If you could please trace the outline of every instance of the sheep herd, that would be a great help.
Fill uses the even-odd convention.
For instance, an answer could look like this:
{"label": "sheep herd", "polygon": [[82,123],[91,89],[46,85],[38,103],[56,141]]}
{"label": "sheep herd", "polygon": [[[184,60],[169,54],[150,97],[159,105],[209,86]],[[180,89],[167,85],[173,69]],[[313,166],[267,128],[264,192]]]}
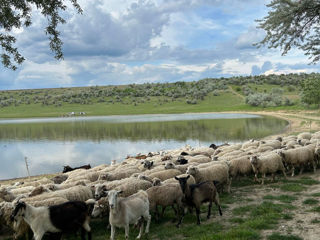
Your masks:
{"label": "sheep herd", "polygon": [[[30,228],[33,232],[35,239],[42,239],[43,233],[63,233],[66,225],[73,231],[81,230],[89,232],[87,239],[91,239],[91,229],[89,225],[90,218],[104,217],[109,219],[109,223],[111,227],[111,240],[115,235],[115,227],[123,227],[127,238],[129,235],[129,224],[135,224],[140,227],[139,238],[142,234],[144,221],[147,221],[146,232],[148,232],[152,213],[156,222],[162,216],[167,207],[172,207],[179,227],[185,214],[195,208],[197,216],[197,224],[200,224],[200,205],[204,202],[209,202],[207,219],[211,214],[211,207],[213,202],[217,205],[220,215],[222,215],[219,198],[219,192],[225,191],[230,193],[232,180],[240,176],[254,176],[254,180],[264,184],[266,174],[271,174],[273,181],[277,172],[281,172],[286,178],[288,172],[293,177],[297,169],[301,173],[307,168],[314,172],[319,165],[320,147],[320,132],[312,133],[305,132],[294,136],[279,137],[268,140],[251,140],[241,143],[217,145],[213,144],[209,147],[192,148],[189,144],[180,149],[156,152],[127,158],[121,162],[101,165],[88,169],[78,169],[60,174],[50,179],[45,177],[37,180],[28,180],[0,186],[0,231],[2,226],[7,226],[12,230],[15,239],[26,234]],[[73,221],[70,217],[67,223],[59,227],[59,214],[54,215],[51,211],[62,212],[66,215],[76,216]],[[53,235],[51,239],[61,239],[61,234],[57,236]],[[31,218],[37,218],[37,228],[33,227],[35,219]],[[162,206],[162,213],[158,212],[158,206]],[[85,239],[83,232],[81,232],[81,239]],[[43,213],[38,215],[31,211]],[[260,173],[262,180],[258,179]]]}

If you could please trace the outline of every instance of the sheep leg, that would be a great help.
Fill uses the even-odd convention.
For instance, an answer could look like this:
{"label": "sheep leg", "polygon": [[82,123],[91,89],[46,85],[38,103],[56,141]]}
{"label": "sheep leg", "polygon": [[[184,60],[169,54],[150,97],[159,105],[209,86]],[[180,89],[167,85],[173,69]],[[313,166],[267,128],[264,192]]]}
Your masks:
{"label": "sheep leg", "polygon": [[142,235],[143,231],[144,223],[144,219],[142,219],[142,221],[140,225],[140,229],[139,234],[137,237],[137,239],[140,239]]}
{"label": "sheep leg", "polygon": [[207,219],[210,219],[211,213],[212,203],[212,199],[209,203],[208,210]]}
{"label": "sheep leg", "polygon": [[129,224],[128,222],[125,226],[125,238],[126,240],[129,239]]}
{"label": "sheep leg", "polygon": [[155,218],[158,223],[159,221],[159,216],[158,207],[156,204],[155,209]]}
{"label": "sheep leg", "polygon": [[284,174],[285,179],[287,179],[287,174],[286,176],[285,168],[282,169],[283,176]]}
{"label": "sheep leg", "polygon": [[304,169],[304,166],[302,166],[300,170],[299,175],[301,175]]}
{"label": "sheep leg", "polygon": [[214,200],[215,204],[218,208],[220,216],[222,216],[222,212],[220,204],[219,197],[218,193],[216,193]]}
{"label": "sheep leg", "polygon": [[162,209],[161,218],[163,218],[166,207],[167,206],[162,206]]}
{"label": "sheep leg", "polygon": [[148,233],[149,231],[150,224],[151,220],[151,216],[148,211],[147,213],[144,217],[147,221],[146,230],[145,228],[145,233]]}
{"label": "sheep leg", "polygon": [[255,173],[254,178],[254,182],[258,182],[258,173]]}
{"label": "sheep leg", "polygon": [[295,168],[296,167],[292,166],[292,173],[291,175],[293,178],[294,174]]}
{"label": "sheep leg", "polygon": [[110,240],[114,240],[115,232],[115,225],[114,227],[111,223],[111,233]]}
{"label": "sheep leg", "polygon": [[177,223],[176,227],[179,228],[183,220],[185,213],[184,209],[182,209],[180,216],[179,222]]}
{"label": "sheep leg", "polygon": [[200,215],[200,208],[198,207],[196,207],[197,223],[197,225],[200,225],[201,224]]}
{"label": "sheep leg", "polygon": [[263,175],[262,173],[262,183],[260,184],[264,185],[264,181],[266,174],[265,172]]}
{"label": "sheep leg", "polygon": [[276,174],[272,173],[272,181],[275,182],[275,175]]}

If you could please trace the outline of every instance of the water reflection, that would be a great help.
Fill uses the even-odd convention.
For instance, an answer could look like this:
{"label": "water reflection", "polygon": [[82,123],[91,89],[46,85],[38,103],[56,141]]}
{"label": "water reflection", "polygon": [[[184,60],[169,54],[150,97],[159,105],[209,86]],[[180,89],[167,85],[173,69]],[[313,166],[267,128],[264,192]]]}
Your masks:
{"label": "water reflection", "polygon": [[[208,119],[210,117],[217,118],[217,115],[203,114],[182,114],[188,119],[194,120],[182,121],[178,116],[174,122],[171,115],[168,119],[158,115],[150,115],[151,121],[146,122],[147,116],[134,116],[135,120],[125,122],[123,117],[121,123],[110,119],[106,121],[102,118],[69,119],[69,121],[39,121],[12,123],[0,121],[0,142],[1,160],[0,179],[27,176],[24,160],[24,156],[28,157],[31,175],[61,171],[63,165],[68,164],[72,166],[76,166],[90,163],[93,166],[109,162],[113,159],[124,159],[126,155],[133,155],[140,152],[145,153],[152,151],[177,148],[189,144],[193,146],[207,146],[211,143],[234,142],[252,138],[260,138],[283,130],[288,122],[268,117],[261,117],[253,115],[246,116],[242,115],[239,117],[250,117],[246,118],[234,119],[235,115],[229,116],[219,115],[225,119]],[[139,118],[144,120],[139,123]],[[162,121],[154,121],[159,118]]]}

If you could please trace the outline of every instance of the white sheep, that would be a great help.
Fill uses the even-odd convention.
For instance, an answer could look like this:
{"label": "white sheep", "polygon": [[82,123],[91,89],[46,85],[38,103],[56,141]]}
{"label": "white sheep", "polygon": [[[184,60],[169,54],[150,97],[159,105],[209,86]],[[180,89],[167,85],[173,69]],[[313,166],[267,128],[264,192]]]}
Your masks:
{"label": "white sheep", "polygon": [[242,175],[247,176],[253,172],[252,167],[250,161],[250,157],[248,156],[244,156],[242,157],[236,158],[228,162],[229,167],[230,181],[238,176],[238,175]]}
{"label": "white sheep", "polygon": [[152,187],[152,183],[148,181],[144,180],[137,179],[133,179],[133,180],[126,183],[120,185],[115,188],[115,190],[120,190],[122,191],[121,196],[126,197],[138,192],[140,190],[146,190],[151,187]]}
{"label": "white sheep", "polygon": [[305,139],[310,140],[312,136],[312,134],[308,132],[304,132],[299,134],[298,134],[297,138],[299,139],[297,140],[301,139]]}
{"label": "white sheep", "polygon": [[275,178],[275,173],[280,170],[284,175],[286,179],[286,176],[285,169],[283,164],[281,158],[278,153],[274,152],[272,152],[267,154],[259,156],[254,156],[250,157],[250,161],[254,172],[255,174],[255,180],[258,181],[257,177],[260,172],[262,175],[262,184],[264,184],[264,179],[267,173],[271,173],[272,174],[273,182]]}
{"label": "white sheep", "polygon": [[219,185],[222,185],[222,191],[225,184],[227,188],[227,192],[230,193],[230,187],[229,170],[228,166],[225,164],[215,164],[204,168],[200,168],[195,166],[190,166],[188,169],[186,173],[193,176],[195,179],[197,183],[208,181],[217,181]]}
{"label": "white sheep", "polygon": [[[162,184],[155,186],[152,187],[146,190],[150,204],[150,211],[152,211],[156,213],[156,219],[158,219],[159,215],[158,210],[158,206],[162,206],[162,215],[163,215],[165,208],[169,206],[172,206],[177,216],[177,212],[178,213],[180,214],[183,208],[182,199],[183,201],[183,194],[181,189],[179,185],[176,180],[176,183],[172,183]],[[178,212],[174,207],[174,204],[176,204],[178,208]]]}
{"label": "white sheep", "polygon": [[309,164],[313,166],[314,172],[316,171],[315,156],[315,144],[311,144],[306,146],[305,146],[295,149],[283,150],[279,152],[279,153],[283,160],[287,165],[291,166],[292,170],[292,174],[290,175],[294,176],[294,173],[295,167],[300,167],[300,174],[302,174],[304,167]]}
{"label": "white sheep", "polygon": [[176,169],[180,171],[181,172],[186,172],[187,168],[188,168],[189,164],[178,165],[171,162],[167,162],[164,167],[166,169]]}
{"label": "white sheep", "polygon": [[176,176],[181,174],[182,172],[176,169],[166,169],[168,170],[164,170],[156,172],[155,172],[147,176],[153,179],[154,178],[158,178],[162,180],[163,181],[167,179],[172,178]]}

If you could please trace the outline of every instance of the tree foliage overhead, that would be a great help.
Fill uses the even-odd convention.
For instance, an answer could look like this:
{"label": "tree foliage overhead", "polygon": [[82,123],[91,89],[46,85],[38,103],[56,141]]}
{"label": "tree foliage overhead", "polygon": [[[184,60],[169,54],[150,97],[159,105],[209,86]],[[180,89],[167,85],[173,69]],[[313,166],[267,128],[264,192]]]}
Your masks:
{"label": "tree foliage overhead", "polygon": [[257,20],[259,23],[258,27],[266,31],[266,35],[264,39],[256,45],[259,46],[266,45],[270,48],[282,48],[282,55],[284,55],[293,47],[297,47],[303,50],[305,54],[309,56],[313,63],[320,61],[320,0],[274,0],[266,6],[271,9],[266,17],[260,20]]}
{"label": "tree foliage overhead", "polygon": [[[64,4],[65,0],[0,0],[0,44],[2,48],[1,59],[3,65],[8,68],[15,70],[17,68],[16,64],[20,64],[24,61],[24,57],[20,53],[14,45],[16,39],[12,33],[15,28],[18,29],[25,27],[29,27],[32,23],[32,11],[36,8],[41,11],[42,15],[47,18],[48,22],[45,32],[49,36],[50,44],[49,43],[50,48],[55,54],[56,59],[63,59],[62,46],[62,42],[60,38],[60,33],[57,29],[58,24],[62,24],[66,22],[61,16],[61,12],[66,10],[66,5]],[[69,0],[78,12],[82,14],[82,10],[76,0]]]}

